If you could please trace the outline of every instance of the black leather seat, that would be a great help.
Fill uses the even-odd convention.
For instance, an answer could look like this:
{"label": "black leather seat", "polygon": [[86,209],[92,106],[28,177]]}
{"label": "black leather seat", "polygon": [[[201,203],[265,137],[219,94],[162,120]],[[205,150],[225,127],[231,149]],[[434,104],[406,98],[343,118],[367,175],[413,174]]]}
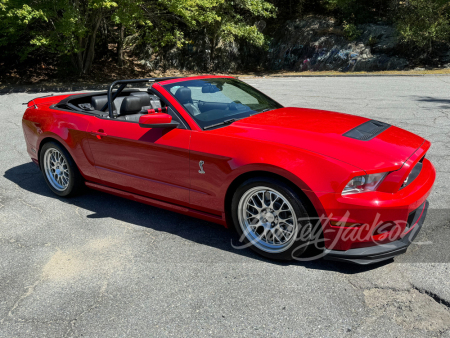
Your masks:
{"label": "black leather seat", "polygon": [[139,122],[139,118],[143,115],[142,110],[141,100],[140,97],[134,96],[128,96],[123,99],[120,107],[119,116],[116,118],[119,120],[123,120],[133,122]]}
{"label": "black leather seat", "polygon": [[107,99],[107,95],[103,95],[101,96],[93,96],[91,99],[91,106],[96,110],[100,111],[107,102],[109,100]]}
{"label": "black leather seat", "polygon": [[132,92],[131,94],[130,92],[130,96],[138,97],[141,101],[141,107],[146,106],[150,106],[150,96],[148,93],[144,92]]}
{"label": "black leather seat", "polygon": [[[96,111],[100,111],[108,101],[107,95],[102,95],[100,96],[93,96],[91,99],[91,105],[94,109]],[[122,101],[125,97],[119,97],[114,100],[113,107],[113,112],[114,116],[118,115],[116,107],[121,106]],[[106,112],[108,112],[108,109],[106,109]]]}
{"label": "black leather seat", "polygon": [[181,87],[176,91],[175,96],[175,97],[181,104],[192,103],[193,103],[191,92],[191,89],[190,89],[186,87]]}
{"label": "black leather seat", "polygon": [[186,110],[192,115],[194,116],[202,113],[201,112],[193,103],[191,92],[191,89],[190,89],[186,87],[181,87],[176,91],[175,96],[176,100],[177,99],[179,103],[183,105]]}
{"label": "black leather seat", "polygon": [[160,99],[155,95],[150,95],[149,93],[140,91],[142,92],[134,92],[130,93],[130,96],[140,97],[142,107],[145,107],[145,109],[155,109],[160,108],[162,107]]}

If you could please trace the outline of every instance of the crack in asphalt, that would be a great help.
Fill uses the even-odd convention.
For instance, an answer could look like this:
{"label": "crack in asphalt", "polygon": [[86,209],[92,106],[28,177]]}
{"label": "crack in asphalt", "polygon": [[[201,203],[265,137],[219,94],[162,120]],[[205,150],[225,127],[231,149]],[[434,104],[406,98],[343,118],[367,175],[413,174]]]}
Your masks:
{"label": "crack in asphalt", "polygon": [[[23,300],[34,293],[34,291],[38,284],[42,282],[42,279],[38,279],[33,285],[26,287],[26,291],[19,297],[8,312],[6,316],[0,321],[0,324],[4,324],[3,323],[6,318],[12,318],[14,310],[16,310],[19,306],[21,301]],[[20,321],[20,319],[16,318],[16,319]]]}
{"label": "crack in asphalt", "polygon": [[[450,301],[449,301],[430,291],[423,288],[419,288],[413,285],[412,284],[412,288],[420,292],[421,293],[426,295],[432,298],[434,301],[450,310]],[[449,325],[450,327],[450,322]]]}
{"label": "crack in asphalt", "polygon": [[[411,302],[414,302],[414,295],[410,293],[412,291],[416,291],[434,301],[441,309],[445,310],[448,315],[449,320],[446,324],[445,330],[439,329],[438,333],[442,334],[447,331],[450,327],[450,301],[425,288],[415,286],[413,283],[409,282],[407,287],[385,286],[381,286],[376,284],[370,283],[373,284],[367,287],[359,285],[352,280],[353,276],[346,276],[347,282],[354,288],[366,295],[369,292],[373,292],[373,290],[391,291],[395,294],[401,295]],[[408,310],[413,314],[419,314],[412,308]],[[407,280],[403,274],[399,273],[402,276],[401,280]],[[384,307],[382,307],[380,311],[384,311]],[[394,301],[389,297],[388,300]],[[405,295],[405,292],[409,292],[407,295]],[[372,311],[377,311],[375,306],[375,309]]]}
{"label": "crack in asphalt", "polygon": [[18,201],[22,203],[24,205],[30,208],[38,210],[42,215],[43,211],[41,208],[40,208],[32,205],[26,202],[21,198],[18,198]]}
{"label": "crack in asphalt", "polygon": [[82,317],[94,309],[97,308],[103,299],[108,283],[107,279],[106,279],[103,284],[96,299],[90,307],[79,314],[69,321],[69,327],[67,331],[63,336],[63,338],[65,338],[69,337],[74,333],[76,322]]}
{"label": "crack in asphalt", "polygon": [[29,246],[24,246],[19,242],[14,239],[10,239],[3,237],[0,236],[0,241],[8,245],[12,245],[16,246],[20,248],[28,247]]}

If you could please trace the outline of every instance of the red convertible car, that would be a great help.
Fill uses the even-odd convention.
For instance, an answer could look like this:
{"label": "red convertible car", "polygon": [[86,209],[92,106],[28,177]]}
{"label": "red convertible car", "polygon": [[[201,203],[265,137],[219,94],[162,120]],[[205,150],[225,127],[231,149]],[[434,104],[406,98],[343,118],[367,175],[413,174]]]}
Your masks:
{"label": "red convertible car", "polygon": [[261,255],[274,259],[288,260],[300,258],[308,247],[315,244],[321,248],[326,259],[366,264],[388,259],[405,252],[423,224],[428,204],[427,199],[435,180],[435,168],[425,156],[431,143],[414,134],[386,123],[362,117],[326,111],[285,107],[252,87],[232,77],[220,76],[200,76],[185,78],[165,78],[122,80],[114,82],[107,91],[42,97],[30,101],[23,117],[23,127],[28,153],[41,170],[48,187],[59,196],[68,197],[87,187],[221,224],[238,232],[242,247],[250,247]]}

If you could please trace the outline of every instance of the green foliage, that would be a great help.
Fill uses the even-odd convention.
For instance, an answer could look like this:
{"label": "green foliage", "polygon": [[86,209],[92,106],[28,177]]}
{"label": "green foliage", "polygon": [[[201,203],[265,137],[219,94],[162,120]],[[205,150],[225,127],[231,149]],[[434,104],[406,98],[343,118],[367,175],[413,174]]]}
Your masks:
{"label": "green foliage", "polygon": [[448,0],[411,0],[400,7],[397,22],[397,28],[401,37],[403,42],[412,44],[421,48],[427,47],[431,50],[433,43],[438,42],[448,42],[450,37],[450,4]]}
{"label": "green foliage", "polygon": [[355,40],[360,36],[362,32],[359,30],[357,28],[354,24],[349,24],[346,22],[344,22],[343,27],[344,34],[347,39],[351,41],[353,41]]}
{"label": "green foliage", "polygon": [[0,30],[6,37],[0,41],[0,47],[22,40],[25,45],[23,49],[16,51],[23,61],[31,51],[40,49],[48,53],[59,55],[73,55],[75,66],[83,73],[89,69],[92,62],[95,43],[95,37],[100,23],[104,17],[118,6],[117,2],[105,0],[36,0],[32,1],[24,0],[2,0],[2,5],[0,13]]}
{"label": "green foliage", "polygon": [[[181,48],[187,44],[196,48],[196,52],[207,54],[207,58],[212,65],[220,47],[238,41],[241,47],[243,41],[254,46],[266,48],[271,32],[281,22],[310,14],[333,16],[343,25],[346,39],[356,40],[361,33],[357,28],[358,24],[386,21],[395,23],[402,41],[411,46],[429,50],[437,43],[450,41],[450,0],[323,0],[319,1],[311,0],[0,0],[0,58],[16,61],[37,55],[50,58],[70,60],[81,75],[90,69],[95,55],[111,57],[116,52],[118,63],[122,64],[126,41],[138,50],[147,50],[162,56],[174,47]],[[256,26],[256,22],[266,18],[265,36]],[[376,45],[377,37],[371,37],[368,44]]]}
{"label": "green foliage", "polygon": [[323,0],[325,8],[333,14],[337,19],[351,23],[358,24],[373,22],[380,20],[387,19],[390,17],[390,6],[389,8],[390,1],[382,0]]}
{"label": "green foliage", "polygon": [[[403,1],[393,0],[389,1],[383,0],[324,0],[325,7],[334,16],[344,22],[344,30],[347,38],[354,39],[357,35],[356,28],[350,25],[357,24],[384,21],[393,22],[396,26],[402,41],[411,47],[425,48],[431,51],[435,43],[448,43],[450,40],[450,0],[413,0]],[[369,44],[376,44],[372,40]]]}
{"label": "green foliage", "polygon": [[238,0],[234,1],[224,0],[191,0],[190,15],[185,17],[186,22],[193,28],[199,30],[204,30],[208,38],[212,55],[219,42],[228,43],[235,41],[235,39],[242,39],[260,47],[265,43],[265,38],[263,34],[259,32],[255,25],[250,25],[246,22],[254,21],[258,18],[266,18],[275,17],[276,10],[275,6],[264,0]]}
{"label": "green foliage", "polygon": [[257,18],[271,17],[275,16],[275,6],[263,0],[238,0],[234,1],[222,0],[31,0],[0,0],[0,47],[21,43],[21,49],[8,53],[15,53],[23,60],[34,50],[39,49],[47,53],[70,56],[80,73],[86,73],[90,68],[98,42],[99,29],[108,32],[105,41],[119,44],[123,42],[124,29],[127,35],[137,34],[156,51],[165,46],[181,46],[186,43],[185,36],[186,31],[200,31],[205,33],[213,51],[220,42],[231,42],[237,39],[242,39],[256,45],[264,45],[265,38],[251,22],[255,22]]}
{"label": "green foliage", "polygon": [[[28,27],[33,21],[42,20],[46,21],[46,18],[41,9],[34,9],[25,3],[20,3],[13,7],[9,0],[1,0],[0,5],[0,47],[6,46],[10,44],[15,43],[21,39],[26,33]],[[26,54],[34,48],[30,45],[26,49],[22,55]],[[42,43],[38,38],[36,44]]]}
{"label": "green foliage", "polygon": [[378,43],[378,39],[376,37],[372,36],[370,36],[368,41],[368,45],[372,47],[376,45]]}

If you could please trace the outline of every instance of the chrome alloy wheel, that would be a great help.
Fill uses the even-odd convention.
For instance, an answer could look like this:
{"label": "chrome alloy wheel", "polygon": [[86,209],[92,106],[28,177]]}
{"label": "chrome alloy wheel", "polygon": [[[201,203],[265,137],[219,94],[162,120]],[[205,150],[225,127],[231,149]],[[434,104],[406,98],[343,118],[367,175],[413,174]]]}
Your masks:
{"label": "chrome alloy wheel", "polygon": [[267,187],[259,186],[248,190],[240,199],[238,209],[238,216],[240,227],[247,238],[254,246],[263,251],[270,253],[279,253],[288,249],[294,242],[297,236],[298,230],[298,224],[295,212],[292,206],[282,194],[275,190]]}
{"label": "chrome alloy wheel", "polygon": [[47,178],[52,187],[58,191],[62,191],[66,190],[69,184],[70,180],[68,165],[65,159],[61,153],[57,149],[53,148],[46,149],[44,156],[44,170]]}

